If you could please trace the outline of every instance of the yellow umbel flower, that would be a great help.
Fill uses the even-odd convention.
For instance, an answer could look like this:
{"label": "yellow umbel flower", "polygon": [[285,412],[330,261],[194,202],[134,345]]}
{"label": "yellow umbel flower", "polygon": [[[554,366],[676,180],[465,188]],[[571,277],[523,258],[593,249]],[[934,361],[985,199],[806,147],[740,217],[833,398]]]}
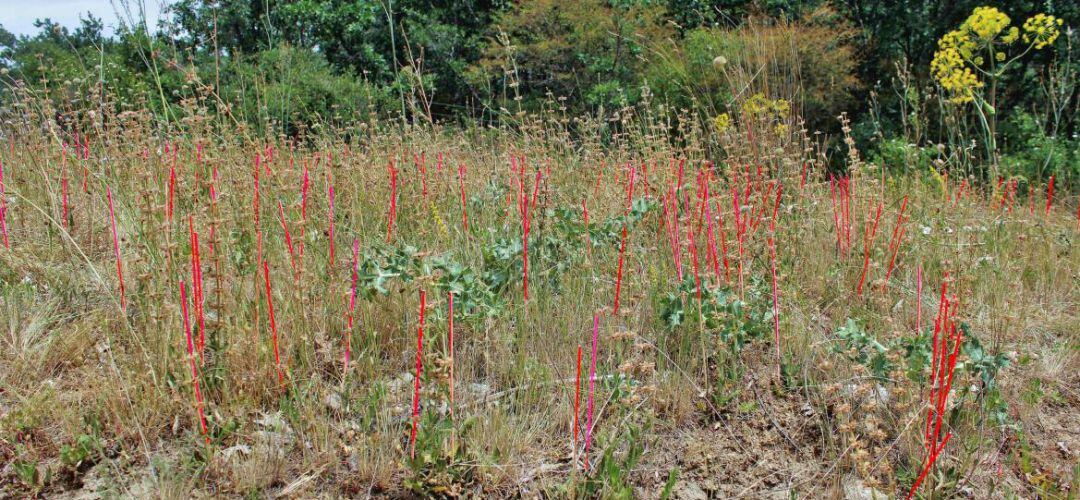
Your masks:
{"label": "yellow umbel flower", "polygon": [[962,28],[968,31],[981,41],[988,42],[992,40],[1004,30],[1007,28],[1011,21],[1009,17],[994,7],[983,6],[975,8],[971,16],[963,23]]}
{"label": "yellow umbel flower", "polygon": [[756,93],[746,100],[741,107],[742,111],[748,116],[766,118],[786,118],[790,112],[791,107],[790,102],[784,99],[770,99],[762,93]]}
{"label": "yellow umbel flower", "polygon": [[1054,43],[1060,34],[1060,28],[1063,24],[1062,20],[1053,16],[1040,13],[1030,18],[1024,23],[1023,28],[1024,33],[1023,37],[1024,43],[1033,43],[1035,49],[1041,49]]}
{"label": "yellow umbel flower", "polygon": [[1019,28],[1014,26],[1010,27],[1006,35],[1002,37],[1002,41],[1006,44],[1011,44],[1018,40],[1020,36]]}
{"label": "yellow umbel flower", "polygon": [[931,73],[945,91],[951,96],[950,101],[956,103],[964,103],[973,100],[974,90],[983,86],[983,82],[964,64],[965,59],[958,45],[953,44],[951,39],[947,44],[944,37],[939,43],[941,49],[936,52],[931,63]]}
{"label": "yellow umbel flower", "polygon": [[772,106],[770,100],[762,93],[757,93],[753,95],[742,104],[742,111],[748,115],[753,116],[764,114],[769,111]]}
{"label": "yellow umbel flower", "polygon": [[773,111],[780,117],[786,117],[790,111],[790,104],[787,100],[783,99],[778,99],[771,102]]}
{"label": "yellow umbel flower", "polygon": [[718,132],[722,133],[731,127],[731,119],[728,113],[723,113],[715,117],[714,124]]}

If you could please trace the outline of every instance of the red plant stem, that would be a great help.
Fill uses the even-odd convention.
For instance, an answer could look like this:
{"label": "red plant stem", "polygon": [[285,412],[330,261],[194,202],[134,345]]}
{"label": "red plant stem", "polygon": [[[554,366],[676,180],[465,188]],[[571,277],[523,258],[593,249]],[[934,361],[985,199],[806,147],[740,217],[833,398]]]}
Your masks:
{"label": "red plant stem", "polygon": [[203,303],[201,264],[200,251],[198,235],[194,228],[193,216],[189,216],[189,234],[191,250],[191,268],[193,295],[192,299],[199,332],[198,349],[201,361],[205,347],[205,335],[204,331],[205,325],[203,309]]}
{"label": "red plant stem", "polygon": [[916,307],[917,311],[916,322],[916,335],[921,335],[922,309],[922,288],[923,284],[922,275],[922,268],[921,263],[917,266],[916,275],[916,286],[917,290],[916,299]]}
{"label": "red plant stem", "polygon": [[875,238],[882,211],[882,205],[880,202],[877,206],[875,215],[872,226],[864,230],[864,262],[857,290],[858,295],[862,296],[862,291],[868,271],[871,247]]}
{"label": "red plant stem", "polygon": [[268,176],[272,175],[270,168],[270,164],[273,160],[273,147],[270,145],[264,146],[263,155],[265,158],[263,165],[266,175]]}
{"label": "red plant stem", "polygon": [[730,268],[726,241],[725,228],[724,230],[725,225],[720,204],[720,200],[717,200],[717,212],[719,219],[719,226],[718,230],[720,237],[722,257],[725,273],[725,282],[730,281]]}
{"label": "red plant stem", "polygon": [[302,266],[304,251],[304,243],[306,231],[306,220],[308,200],[309,190],[309,171],[306,165],[303,171],[303,175],[301,187],[301,218],[299,228],[299,240],[297,243],[297,252],[299,260]]}
{"label": "red plant stem", "polygon": [[257,152],[255,158],[255,167],[253,173],[253,220],[257,232],[260,225],[260,167],[261,157]]}
{"label": "red plant stem", "polygon": [[332,184],[328,184],[328,217],[329,221],[328,234],[329,257],[328,255],[329,265],[332,267],[335,261],[335,212],[334,208],[335,192]]}
{"label": "red plant stem", "polygon": [[906,499],[910,500],[913,496],[935,462],[941,450],[943,450],[945,446],[951,437],[951,433],[948,433],[935,450],[928,454],[928,457],[925,465],[909,493]]}
{"label": "red plant stem", "polygon": [[263,241],[261,229],[260,204],[260,175],[261,170],[259,166],[260,162],[260,157],[258,153],[256,155],[256,164],[253,176],[254,180],[253,193],[253,224],[256,235],[257,247],[257,253],[256,266],[263,261]]}
{"label": "red plant stem", "polygon": [[1052,204],[1054,191],[1054,175],[1051,175],[1049,179],[1047,194],[1046,208],[1045,211],[1046,215],[1049,215]]}
{"label": "red plant stem", "polygon": [[171,227],[174,212],[176,179],[175,165],[170,165],[170,171],[169,175],[167,199],[166,212],[166,219]]}
{"label": "red plant stem", "polygon": [[623,276],[623,265],[624,263],[628,229],[627,226],[624,222],[622,229],[620,248],[618,263],[616,285],[614,302],[612,315],[617,315],[619,311],[622,276]]}
{"label": "red plant stem", "polygon": [[528,290],[528,244],[530,227],[529,226],[529,207],[527,202],[518,205],[521,212],[522,235],[523,251],[523,269],[522,273],[523,283],[523,300],[527,301],[529,297]]}
{"label": "red plant stem", "polygon": [[[114,247],[114,251],[116,260],[116,267],[119,284],[120,304],[122,312],[126,312],[126,306],[125,289],[123,277],[122,261],[121,257],[113,199],[111,193],[111,188],[107,186],[107,196]],[[6,236],[6,228],[5,231],[5,245],[7,245]]]}
{"label": "red plant stem", "polygon": [[420,319],[417,336],[417,345],[415,367],[414,388],[414,392],[412,414],[412,424],[410,436],[410,456],[415,458],[415,444],[417,432],[420,408],[419,409],[420,397],[420,380],[422,372],[422,358],[424,326],[424,312],[426,304],[426,291],[420,290]]}
{"label": "red plant stem", "polygon": [[[694,272],[695,290],[697,300],[700,302],[702,298],[699,261],[694,232],[693,229],[693,217],[689,216],[687,223],[687,244],[691,255]],[[689,193],[685,193],[685,204],[689,207]]]}
{"label": "red plant stem", "polygon": [[281,363],[278,338],[278,332],[276,324],[276,319],[273,305],[272,294],[271,281],[269,273],[268,263],[264,259],[263,267],[269,319],[271,328],[273,352],[274,352],[275,366],[280,386],[283,392],[285,388],[284,375]]}
{"label": "red plant stem", "polygon": [[443,166],[444,161],[443,160],[443,154],[444,153],[440,152],[437,154],[437,158],[436,169],[437,173],[441,173]]}
{"label": "red plant stem", "polygon": [[[522,198],[520,206],[522,219],[523,233],[523,288],[524,300],[528,301],[528,244],[531,227],[531,218],[535,208],[542,173],[538,170],[535,178],[531,200],[527,198]],[[523,185],[520,181],[521,177],[519,175],[519,196],[524,196]],[[520,165],[524,166],[524,162]],[[523,177],[523,169],[521,173]]]}
{"label": "red plant stem", "polygon": [[[929,401],[935,401],[937,388],[937,375],[939,371],[939,357],[940,359],[939,335],[943,318],[948,307],[948,303],[946,296],[948,277],[948,273],[946,273],[942,283],[941,292],[939,302],[939,311],[935,321],[932,339],[932,359]],[[928,447],[931,439],[932,408],[928,412],[925,431]]]}
{"label": "red plant stem", "polygon": [[468,214],[467,210],[466,195],[464,180],[466,172],[466,168],[465,165],[459,165],[458,170],[458,174],[460,198],[462,213],[462,221],[465,232],[467,236],[469,233]]}
{"label": "red plant stem", "polygon": [[590,363],[589,386],[587,398],[587,409],[585,435],[585,447],[584,466],[587,472],[589,468],[588,454],[590,450],[593,425],[594,393],[594,389],[596,378],[596,372],[599,326],[599,315],[594,313],[594,319]]}
{"label": "red plant stem", "polygon": [[353,246],[351,271],[352,275],[352,280],[350,296],[347,313],[347,329],[343,336],[343,349],[344,353],[343,376],[347,375],[349,368],[351,357],[351,340],[354,330],[354,313],[356,302],[357,292],[358,272],[359,238],[354,238]]}
{"label": "red plant stem", "polygon": [[745,254],[744,251],[744,222],[740,213],[741,209],[739,201],[739,194],[733,186],[732,190],[733,196],[733,208],[735,220],[738,249],[739,256],[737,269],[738,275],[740,299],[744,298],[744,280],[743,263]]}
{"label": "red plant stem", "polygon": [[390,195],[387,225],[386,241],[388,244],[391,240],[392,233],[396,217],[397,197],[397,172],[391,159],[388,167],[391,191]]}
{"label": "red plant stem", "polygon": [[[188,304],[186,290],[182,280],[179,284],[180,290],[183,322],[186,338],[189,364],[192,372],[196,408],[198,415],[202,434],[206,437],[207,431],[207,424],[204,412],[204,406],[201,393],[197,368],[195,357],[191,326],[188,313]],[[205,438],[209,443],[209,437]]]}
{"label": "red plant stem", "polygon": [[[624,222],[622,230],[618,264],[616,286],[613,310],[613,315],[617,315],[619,311],[619,307],[623,269],[628,232],[627,222]],[[632,169],[630,173],[627,191],[627,202],[624,211],[624,216],[629,214],[636,174],[636,169]]]}
{"label": "red plant stem", "polygon": [[[944,438],[941,437],[941,429],[953,378],[956,362],[962,343],[962,330],[958,330],[950,318],[956,314],[955,305],[950,312],[950,301],[946,298],[947,274],[943,283],[938,316],[935,322],[933,345],[933,359],[930,384],[931,394],[929,400],[931,404],[927,411],[927,420],[925,438],[928,455],[925,466],[910,491],[907,498],[912,497],[951,437],[951,432],[946,432]],[[938,340],[940,332],[940,344]]]}
{"label": "red plant stem", "polygon": [[427,181],[426,174],[426,166],[425,153],[422,151],[418,157],[414,152],[414,162],[417,166],[421,176],[422,186],[422,195],[426,198],[428,195]]}
{"label": "red plant stem", "polygon": [[449,410],[449,414],[452,421],[454,417],[454,362],[455,358],[454,337],[454,296],[452,291],[448,293],[448,321],[449,365],[448,383],[449,387],[449,397],[450,401]]}
{"label": "red plant stem", "polygon": [[286,244],[290,257],[291,266],[293,271],[294,279],[299,279],[299,277],[295,253],[290,231],[289,230],[284,215],[282,203],[278,200],[279,215],[280,221],[284,234]]}
{"label": "red plant stem", "polygon": [[843,213],[845,224],[845,253],[849,252],[852,246],[851,243],[851,231],[852,227],[851,210],[851,203],[853,196],[851,181],[851,177],[845,177],[842,184],[843,198]]}
{"label": "red plant stem", "polygon": [[800,194],[801,194],[805,185],[807,180],[808,168],[808,162],[804,161],[802,167],[802,171],[800,183]]}
{"label": "red plant stem", "polygon": [[773,234],[770,234],[767,239],[770,255],[772,286],[773,318],[774,338],[777,360],[778,377],[781,376],[782,362],[782,356],[780,343],[779,326],[779,295],[776,247]]}
{"label": "red plant stem", "polygon": [[897,218],[896,222],[889,246],[891,255],[884,282],[882,285],[883,292],[886,288],[895,266],[895,261],[906,227],[903,227],[904,219],[904,215],[908,201],[908,197],[904,196]]}
{"label": "red plant stem", "polygon": [[953,199],[953,204],[955,204],[962,199],[965,189],[967,186],[967,179],[963,179],[958,190],[956,195]]}
{"label": "red plant stem", "polygon": [[681,264],[681,251],[682,247],[680,234],[678,228],[679,211],[675,188],[673,186],[669,191],[667,198],[670,206],[669,211],[671,215],[671,228],[669,231],[669,237],[671,244],[678,282],[683,281],[683,272]]}
{"label": "red plant stem", "polygon": [[576,468],[576,457],[578,448],[579,434],[579,413],[581,390],[582,349],[580,344],[577,349],[577,359],[575,381],[574,414],[573,415],[573,447]]}
{"label": "red plant stem", "polygon": [[837,238],[837,252],[842,254],[842,233],[838,206],[837,201],[836,185],[837,183],[836,179],[831,175],[829,180],[833,212],[834,227],[835,226]]}
{"label": "red plant stem", "polygon": [[707,195],[704,203],[707,222],[707,232],[708,254],[714,273],[714,277],[718,280],[720,279],[719,260],[716,250],[714,226],[711,212],[711,208]]}
{"label": "red plant stem", "polygon": [[782,185],[777,184],[776,191],[775,200],[773,208],[772,216],[770,220],[770,230],[775,231],[776,225],[778,221],[779,211],[782,193]]}
{"label": "red plant stem", "polygon": [[62,152],[61,156],[62,164],[61,182],[62,212],[62,223],[64,228],[70,228],[69,205],[68,201],[69,195],[66,143],[62,143]]}
{"label": "red plant stem", "polygon": [[1010,180],[1005,182],[1004,182],[1002,190],[1001,195],[998,202],[998,210],[1004,208],[1009,197],[1009,192],[1012,185],[1012,181]]}
{"label": "red plant stem", "polygon": [[10,244],[8,234],[6,218],[7,212],[6,193],[6,189],[4,181],[3,168],[3,162],[0,160],[0,233],[2,233],[3,241],[5,247],[10,249]]}

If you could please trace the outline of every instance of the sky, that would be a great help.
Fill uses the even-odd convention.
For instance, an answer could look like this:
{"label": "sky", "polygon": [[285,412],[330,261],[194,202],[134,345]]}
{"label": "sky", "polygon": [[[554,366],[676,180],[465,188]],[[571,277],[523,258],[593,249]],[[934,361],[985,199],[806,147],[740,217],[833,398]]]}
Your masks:
{"label": "sky", "polygon": [[[120,0],[113,1],[107,0],[0,0],[0,25],[16,35],[32,35],[38,33],[33,24],[35,19],[48,18],[72,30],[79,25],[79,16],[89,12],[102,19],[106,27],[106,34],[113,33],[117,24],[116,8],[120,8]],[[141,2],[145,7],[148,24],[153,28],[162,9],[163,0],[127,0],[135,9]]]}

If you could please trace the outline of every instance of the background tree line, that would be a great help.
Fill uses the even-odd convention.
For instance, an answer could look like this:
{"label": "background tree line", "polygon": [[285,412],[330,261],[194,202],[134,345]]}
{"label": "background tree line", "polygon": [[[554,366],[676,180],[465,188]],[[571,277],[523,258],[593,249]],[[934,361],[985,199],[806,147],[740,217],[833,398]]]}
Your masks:
{"label": "background tree line", "polygon": [[[769,95],[790,98],[811,131],[838,132],[841,111],[853,118],[852,134],[884,162],[929,161],[918,147],[939,142],[941,118],[926,97],[934,92],[928,69],[939,38],[964,20],[981,1],[879,0],[875,1],[713,0],[474,0],[452,1],[422,0],[177,0],[157,28],[140,21],[137,3],[120,1],[121,27],[106,38],[102,21],[88,14],[77,28],[61,27],[40,19],[36,36],[16,37],[0,28],[0,58],[8,95],[15,87],[44,93],[71,105],[105,99],[120,109],[150,108],[162,119],[181,115],[186,101],[199,96],[213,100],[234,119],[266,132],[293,134],[310,127],[378,116],[393,116],[422,121],[493,122],[516,114],[555,108],[567,114],[611,114],[626,106],[661,105],[709,118],[727,110],[744,91],[719,64],[742,69]],[[1002,127],[1002,154],[1023,155],[1036,148],[1056,150],[1055,165],[1076,170],[1078,86],[1055,88],[1058,113],[1045,111],[1050,69],[1077,70],[1071,29],[1058,44],[1062,50],[1034,54],[1008,76],[997,115]],[[1037,1],[1019,0],[995,5],[1018,22],[1039,11],[1055,15],[1069,26],[1080,26],[1080,4],[1065,0]]]}

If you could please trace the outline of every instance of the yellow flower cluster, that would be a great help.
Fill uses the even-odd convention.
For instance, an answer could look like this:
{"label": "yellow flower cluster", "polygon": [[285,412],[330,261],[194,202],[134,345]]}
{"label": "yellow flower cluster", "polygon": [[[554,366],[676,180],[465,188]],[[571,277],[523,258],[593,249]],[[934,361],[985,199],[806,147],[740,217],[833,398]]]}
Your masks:
{"label": "yellow flower cluster", "polygon": [[722,133],[731,127],[732,121],[730,115],[727,113],[722,113],[714,118],[714,123],[716,128],[719,133]]}
{"label": "yellow flower cluster", "polygon": [[[1003,46],[1011,45],[1021,38],[1021,28],[1010,26],[1011,20],[1007,15],[993,7],[984,6],[976,8],[958,29],[946,33],[938,42],[938,48],[931,63],[931,72],[933,76],[949,96],[952,103],[965,103],[973,100],[975,90],[984,87],[983,83],[973,70],[991,61],[1003,63],[1008,59]],[[1023,26],[1023,40],[1037,49],[1041,49],[1053,43],[1060,34],[1061,19],[1045,14],[1037,14],[1026,21]],[[989,54],[993,59],[982,57]],[[986,70],[991,73],[996,70]]]}
{"label": "yellow flower cluster", "polygon": [[783,118],[787,116],[790,111],[790,103],[784,99],[771,100],[762,93],[757,93],[752,96],[742,104],[742,109],[745,114],[752,116],[763,116],[771,113],[775,114],[777,118]]}
{"label": "yellow flower cluster", "polygon": [[1010,18],[999,10],[993,7],[981,6],[983,7],[976,7],[973,12],[963,24],[960,29],[965,29],[982,41],[991,41],[1004,30],[1011,22]]}
{"label": "yellow flower cluster", "polygon": [[939,48],[931,62],[931,73],[945,91],[951,95],[950,101],[956,103],[964,103],[973,100],[974,90],[983,86],[983,82],[975,75],[971,68],[965,65],[965,60],[969,57],[974,47],[969,38],[961,36],[954,36],[960,32],[956,31],[946,34],[939,42]]}
{"label": "yellow flower cluster", "polygon": [[1063,24],[1062,20],[1053,16],[1040,13],[1028,19],[1023,26],[1024,33],[1023,38],[1026,43],[1034,43],[1034,49],[1041,49],[1054,43],[1060,33],[1060,28]]}

